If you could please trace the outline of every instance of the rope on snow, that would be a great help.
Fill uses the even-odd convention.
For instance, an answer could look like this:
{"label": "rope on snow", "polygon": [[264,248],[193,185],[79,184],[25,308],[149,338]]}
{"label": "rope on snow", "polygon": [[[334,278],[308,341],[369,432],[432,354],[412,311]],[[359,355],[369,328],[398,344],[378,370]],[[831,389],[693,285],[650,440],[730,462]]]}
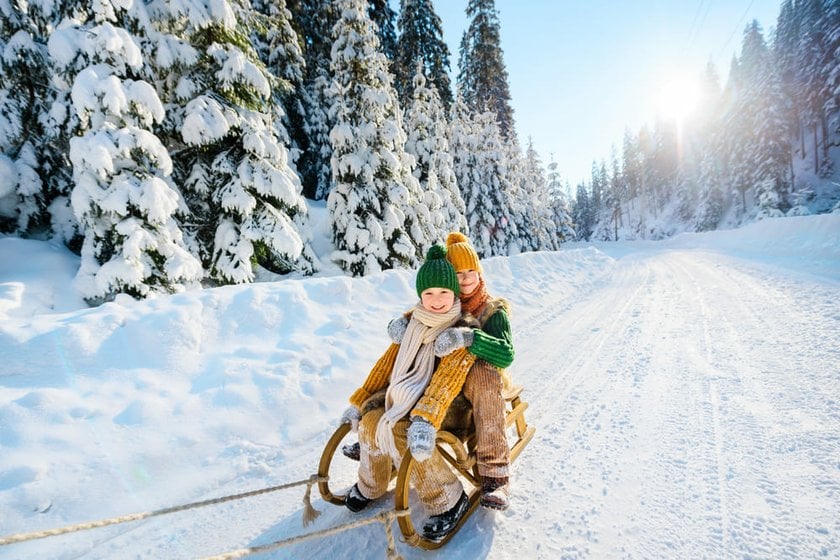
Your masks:
{"label": "rope on snow", "polygon": [[327,529],[276,541],[263,545],[239,549],[218,555],[203,558],[200,560],[235,560],[253,554],[267,552],[286,546],[297,544],[304,541],[333,535],[351,529],[377,522],[382,522],[385,528],[388,545],[387,556],[388,560],[403,560],[397,552],[392,530],[393,521],[399,517],[410,514],[408,510],[392,510],[382,511],[377,515]]}
{"label": "rope on snow", "polygon": [[310,496],[312,485],[329,479],[312,474],[308,479],[247,492],[188,504],[94,521],[34,532],[14,534],[0,538],[0,546],[33,540],[70,533],[118,524],[145,519],[153,517],[226,502],[273,492],[298,486],[307,485],[307,489],[304,497],[304,525],[311,523],[320,513],[311,505]]}

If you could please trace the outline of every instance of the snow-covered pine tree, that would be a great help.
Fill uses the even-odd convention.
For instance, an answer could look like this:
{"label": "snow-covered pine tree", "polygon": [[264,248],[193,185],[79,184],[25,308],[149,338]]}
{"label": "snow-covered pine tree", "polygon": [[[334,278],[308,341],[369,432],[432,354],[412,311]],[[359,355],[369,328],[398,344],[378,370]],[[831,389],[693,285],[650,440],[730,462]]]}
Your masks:
{"label": "snow-covered pine tree", "polygon": [[367,0],[368,8],[368,16],[375,25],[379,39],[380,50],[385,56],[390,64],[395,60],[397,45],[396,23],[397,19],[397,15],[390,5],[389,0]]}
{"label": "snow-covered pine tree", "polygon": [[459,94],[453,106],[451,122],[451,144],[458,185],[465,203],[470,238],[479,255],[483,257],[509,254],[510,244],[518,242],[518,232],[510,214],[508,175],[504,157],[506,153],[494,114],[487,111],[473,118]]}
{"label": "snow-covered pine tree", "polygon": [[[729,171],[739,196],[740,216],[745,217],[759,207],[763,216],[780,215],[786,203],[785,196],[790,189],[791,178],[790,147],[786,138],[789,133],[784,115],[780,84],[774,74],[769,51],[757,22],[753,21],[745,29],[740,59],[733,63],[727,94],[732,100],[724,117],[724,130]],[[775,191],[768,194],[768,189]]]}
{"label": "snow-covered pine tree", "polygon": [[692,162],[692,176],[696,186],[696,201],[694,211],[693,228],[697,231],[705,231],[717,228],[725,212],[723,192],[721,185],[723,174],[721,162],[725,160],[721,145],[721,118],[722,96],[719,75],[714,65],[710,60],[707,64],[700,81],[700,93],[691,128],[690,151]]}
{"label": "snow-covered pine tree", "polygon": [[38,119],[47,111],[49,71],[46,43],[47,25],[51,13],[42,14],[38,9],[25,4],[13,8],[11,3],[3,1],[0,5],[0,98],[0,232],[16,231],[23,233],[40,228],[47,218],[40,165],[36,154],[43,145],[44,132]]}
{"label": "snow-covered pine tree", "polygon": [[533,213],[533,250],[551,251],[559,248],[559,243],[555,234],[555,227],[546,176],[541,161],[530,137],[529,136],[524,163],[524,181],[522,189],[524,197],[530,202],[529,208]]}
{"label": "snow-covered pine tree", "polygon": [[698,204],[695,221],[695,231],[707,231],[717,229],[721,222],[726,208],[726,200],[724,196],[724,191],[720,184],[722,174],[719,168],[718,158],[710,151],[703,156],[700,163],[698,181],[700,188]]}
{"label": "snow-covered pine tree", "polygon": [[[613,182],[607,171],[606,163],[603,159],[599,165],[593,162],[592,171],[592,211],[594,221],[592,239],[603,241],[613,240],[616,228],[615,221],[615,203],[613,199],[613,193],[611,189]],[[595,193],[597,193],[597,204],[594,202],[596,198]]]}
{"label": "snow-covered pine tree", "polygon": [[[825,32],[826,49],[827,55],[825,73],[827,77],[827,87],[828,93],[824,106],[824,110],[829,122],[833,122],[833,128],[829,132],[830,136],[827,142],[828,146],[840,146],[840,2],[834,1],[826,5],[824,18],[826,31]],[[840,184],[836,184],[838,193],[840,193]]]}
{"label": "snow-covered pine tree", "polygon": [[274,117],[281,119],[276,128],[285,146],[291,146],[290,155],[292,159],[296,159],[301,151],[300,146],[293,144],[288,131],[303,128],[305,110],[303,106],[301,93],[303,89],[305,66],[301,43],[292,23],[292,13],[287,9],[286,0],[252,0],[253,11],[241,11],[242,16],[246,18],[245,25],[251,32],[251,41],[261,61],[277,80],[273,83],[272,94],[273,103],[283,109],[275,112]]}
{"label": "snow-covered pine tree", "polygon": [[516,239],[508,239],[508,249],[506,254],[511,255],[529,251],[538,250],[539,242],[536,233],[537,226],[534,205],[534,200],[530,198],[533,185],[527,183],[525,163],[517,138],[515,136],[502,143],[502,170],[507,174],[500,183],[505,187],[504,195],[507,202],[508,214],[513,226],[510,231],[516,231]]}
{"label": "snow-covered pine tree", "polygon": [[[217,283],[253,282],[256,263],[277,274],[295,271],[310,273],[317,267],[310,245],[306,206],[302,196],[299,178],[289,166],[287,149],[281,141],[286,135],[279,123],[281,109],[274,103],[273,88],[277,80],[261,62],[249,39],[248,30],[237,17],[233,6],[226,1],[184,4],[162,0],[152,3],[156,25],[165,38],[160,42],[168,54],[158,70],[172,86],[167,99],[172,135],[168,138],[189,209],[189,239],[194,252],[199,255],[211,280]],[[247,12],[239,12],[243,21],[253,16]]]}
{"label": "snow-covered pine tree", "polygon": [[394,82],[402,103],[406,107],[413,98],[414,79],[417,61],[421,62],[430,85],[436,88],[445,114],[451,110],[452,94],[449,75],[450,65],[450,52],[443,36],[441,17],[436,14],[431,0],[401,0],[399,18],[397,22],[399,33],[395,57],[392,67],[395,78]]}
{"label": "snow-covered pine tree", "polygon": [[793,188],[792,163],[792,148],[790,142],[792,131],[789,127],[789,122],[786,117],[785,104],[781,84],[775,71],[772,67],[768,75],[763,98],[766,108],[756,132],[758,137],[757,146],[759,158],[756,173],[762,179],[756,187],[757,199],[759,206],[757,218],[781,216],[792,207],[791,192]]}
{"label": "snow-covered pine tree", "polygon": [[82,248],[78,224],[69,205],[72,171],[68,156],[70,139],[75,128],[75,116],[70,107],[69,90],[75,71],[69,72],[70,82],[66,81],[64,58],[73,58],[74,45],[65,45],[58,64],[54,64],[50,56],[48,45],[53,32],[65,15],[85,18],[85,7],[49,2],[0,2],[0,102],[0,159],[4,160],[7,172],[0,181],[9,193],[5,199],[10,209],[0,212],[7,217],[0,229],[15,230],[22,235],[52,236],[77,252]]}
{"label": "snow-covered pine tree", "polygon": [[606,214],[613,234],[608,238],[617,241],[619,240],[619,231],[624,225],[624,214],[622,205],[626,200],[627,186],[626,181],[621,172],[621,168],[617,153],[617,148],[613,145],[611,156],[611,169],[609,181],[608,196],[604,202],[607,212]]}
{"label": "snow-covered pine tree", "polygon": [[413,100],[406,111],[405,127],[408,132],[405,148],[406,152],[415,158],[416,164],[413,173],[417,179],[424,196],[424,201],[430,210],[437,239],[443,240],[448,231],[466,231],[465,205],[457,184],[449,142],[448,125],[437,90],[434,86],[427,87],[422,63],[418,61],[412,89]]}
{"label": "snow-covered pine tree", "polygon": [[601,212],[602,204],[603,179],[599,171],[599,164],[593,160],[591,164],[590,185],[590,202],[591,210],[593,214],[593,218],[597,221]]}
{"label": "snow-covered pine tree", "polygon": [[828,129],[826,115],[823,109],[826,100],[830,95],[826,86],[829,81],[826,73],[830,67],[827,63],[829,50],[826,34],[825,6],[832,3],[821,0],[800,0],[794,4],[799,24],[799,39],[796,50],[796,80],[797,98],[800,104],[804,127],[812,140],[811,147],[813,158],[813,173],[826,176],[831,170],[828,155],[827,133]]}
{"label": "snow-covered pine tree", "polygon": [[[84,233],[80,267],[76,280],[79,290],[89,303],[98,303],[111,299],[118,293],[126,293],[135,297],[145,297],[154,292],[170,293],[198,284],[202,272],[200,264],[184,247],[181,232],[173,217],[180,199],[171,182],[172,162],[160,139],[153,133],[153,126],[164,119],[164,109],[153,87],[142,78],[143,60],[139,46],[129,30],[136,30],[147,17],[144,4],[116,4],[100,3],[95,5],[89,19],[78,23],[67,21],[62,30],[64,40],[77,43],[88,65],[75,76],[71,93],[74,110],[79,119],[79,135],[70,140],[70,157],[73,167],[72,207]],[[55,53],[58,48],[54,43],[51,48]]]}
{"label": "snow-covered pine tree", "polygon": [[503,59],[500,35],[500,24],[494,0],[469,0],[465,11],[470,22],[462,37],[459,49],[459,58],[458,89],[465,103],[472,113],[479,113],[489,110],[496,114],[502,137],[508,138],[515,134],[513,110],[510,104],[511,99],[507,72]]}
{"label": "snow-covered pine tree", "polygon": [[332,170],[335,185],[328,198],[335,251],[332,258],[345,270],[357,276],[397,267],[413,267],[423,255],[420,251],[435,239],[428,227],[428,208],[422,203],[418,182],[411,173],[412,158],[406,154],[401,112],[386,59],[380,50],[379,41],[365,10],[366,4],[360,0],[341,0],[339,4],[341,16],[334,30],[331,69],[334,79],[330,92],[332,102],[330,112],[335,124],[330,135],[333,149]]}
{"label": "snow-covered pine tree", "polygon": [[303,127],[290,130],[293,143],[301,151],[296,161],[303,185],[303,193],[308,199],[325,200],[332,187],[332,180],[330,163],[332,151],[329,135],[333,125],[329,113],[329,101],[326,91],[331,81],[330,69],[332,37],[332,30],[338,18],[337,6],[330,0],[293,0],[288,6],[293,16],[292,22],[304,47],[305,70],[303,86],[298,95],[303,111]]}
{"label": "snow-covered pine tree", "polygon": [[794,9],[792,0],[784,0],[781,5],[776,24],[773,41],[773,63],[778,74],[783,98],[783,109],[787,127],[793,134],[791,141],[799,146],[800,154],[804,156],[805,150],[804,139],[797,84],[797,55],[800,32],[800,18]]}
{"label": "snow-covered pine tree", "polygon": [[588,241],[592,235],[593,219],[590,197],[585,184],[581,182],[577,187],[576,196],[573,205],[572,216],[577,240],[582,241]]}
{"label": "snow-covered pine tree", "polygon": [[327,68],[320,68],[312,81],[305,84],[303,92],[303,104],[306,109],[304,124],[308,147],[299,160],[299,166],[303,177],[308,177],[310,187],[307,191],[316,200],[325,200],[333,187],[333,179],[331,171],[332,146],[329,135],[333,125],[333,119],[329,111],[331,99],[328,92],[330,85],[330,75]]}
{"label": "snow-covered pine tree", "polygon": [[549,205],[552,215],[553,226],[552,235],[555,241],[555,245],[559,248],[561,243],[575,240],[576,236],[572,218],[569,209],[569,203],[567,189],[563,186],[558,168],[558,164],[552,159],[548,165],[547,183],[547,187],[549,194]]}

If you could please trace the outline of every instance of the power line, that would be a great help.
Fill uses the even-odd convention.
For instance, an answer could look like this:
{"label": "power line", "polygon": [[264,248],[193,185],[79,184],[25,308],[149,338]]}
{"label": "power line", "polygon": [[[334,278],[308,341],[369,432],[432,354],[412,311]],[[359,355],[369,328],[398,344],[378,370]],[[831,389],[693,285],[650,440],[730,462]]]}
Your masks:
{"label": "power line", "polygon": [[687,49],[690,49],[694,39],[696,27],[697,19],[703,6],[704,0],[700,0],[696,10],[691,24],[689,29],[688,38],[688,44]]}
{"label": "power line", "polygon": [[[703,25],[710,11],[712,4],[710,1],[708,5],[707,3],[706,9],[698,25],[698,31],[694,38],[695,40],[699,34],[699,30]],[[693,39],[692,42],[693,44]]]}
{"label": "power line", "polygon": [[741,17],[732,33],[720,51],[718,55],[719,57],[723,55],[729,44],[732,40],[740,28],[743,22],[750,10],[755,0],[751,0],[744,13]]}

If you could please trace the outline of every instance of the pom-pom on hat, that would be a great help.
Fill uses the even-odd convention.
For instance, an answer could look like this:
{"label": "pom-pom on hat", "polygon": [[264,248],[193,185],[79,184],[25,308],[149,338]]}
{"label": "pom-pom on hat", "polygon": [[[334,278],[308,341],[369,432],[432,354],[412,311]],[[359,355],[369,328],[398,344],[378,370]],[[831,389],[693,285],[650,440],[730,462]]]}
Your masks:
{"label": "pom-pom on hat", "polygon": [[455,270],[446,258],[447,254],[447,250],[443,245],[435,244],[428,250],[425,262],[418,270],[416,280],[416,287],[418,296],[420,296],[424,290],[431,288],[444,288],[453,291],[456,297],[460,295],[460,288]]}
{"label": "pom-pom on hat", "polygon": [[475,250],[466,236],[459,232],[451,232],[447,237],[447,260],[451,263],[457,272],[471,269],[483,273],[479,258]]}

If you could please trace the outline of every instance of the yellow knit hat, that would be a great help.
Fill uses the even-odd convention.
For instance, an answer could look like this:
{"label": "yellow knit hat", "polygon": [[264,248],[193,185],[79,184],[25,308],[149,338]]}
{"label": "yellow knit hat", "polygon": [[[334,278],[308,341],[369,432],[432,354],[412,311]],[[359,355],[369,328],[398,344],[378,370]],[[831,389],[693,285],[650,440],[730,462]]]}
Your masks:
{"label": "yellow knit hat", "polygon": [[447,237],[446,243],[447,245],[447,259],[453,266],[457,272],[471,269],[483,273],[479,258],[475,250],[466,236],[459,232],[451,232]]}

